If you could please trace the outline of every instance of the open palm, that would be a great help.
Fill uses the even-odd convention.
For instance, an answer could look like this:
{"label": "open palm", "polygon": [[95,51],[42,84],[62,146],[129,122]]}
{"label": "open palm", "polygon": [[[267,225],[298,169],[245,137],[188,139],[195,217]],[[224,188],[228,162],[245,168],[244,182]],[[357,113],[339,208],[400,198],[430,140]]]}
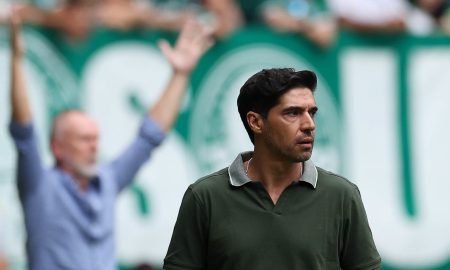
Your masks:
{"label": "open palm", "polygon": [[213,45],[212,33],[212,29],[194,20],[189,20],[184,26],[173,48],[171,47],[168,42],[164,40],[159,43],[160,48],[171,65],[176,72],[186,73],[190,73],[196,65],[201,56]]}

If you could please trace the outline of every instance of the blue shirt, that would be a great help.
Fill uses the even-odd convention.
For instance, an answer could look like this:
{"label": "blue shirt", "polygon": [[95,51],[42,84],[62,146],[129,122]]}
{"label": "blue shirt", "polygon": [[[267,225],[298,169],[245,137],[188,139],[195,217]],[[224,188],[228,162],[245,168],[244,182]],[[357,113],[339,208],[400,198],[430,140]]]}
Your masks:
{"label": "blue shirt", "polygon": [[127,149],[117,158],[111,162],[100,166],[97,177],[91,181],[86,192],[81,191],[73,178],[65,172],[57,167],[45,169],[38,151],[37,140],[32,124],[22,125],[12,122],[10,126],[10,131],[18,151],[17,181],[20,199],[24,211],[27,240],[26,246],[30,270],[109,270],[116,269],[114,227],[116,198],[120,191],[130,184],[138,170],[149,157],[154,148],[164,139],[165,133],[150,118],[146,118],[142,124],[137,137]]}

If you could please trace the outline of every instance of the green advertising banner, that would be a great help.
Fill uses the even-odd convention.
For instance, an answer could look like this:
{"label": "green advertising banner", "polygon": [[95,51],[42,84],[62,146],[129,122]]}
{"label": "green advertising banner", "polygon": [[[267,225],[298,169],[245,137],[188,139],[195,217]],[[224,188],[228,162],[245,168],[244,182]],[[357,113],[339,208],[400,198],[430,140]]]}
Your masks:
{"label": "green advertising banner", "polygon": [[[194,73],[175,128],[136,178],[134,184],[120,196],[117,206],[117,251],[119,262],[124,268],[144,261],[160,266],[166,251],[182,196],[187,186],[201,176],[228,165],[238,153],[252,148],[237,111],[236,100],[240,87],[249,76],[263,68],[276,67],[290,67],[315,70],[319,78],[316,100],[320,109],[317,116],[317,137],[313,159],[321,167],[344,175],[359,186],[377,246],[383,258],[384,269],[450,269],[450,216],[446,213],[450,202],[450,180],[445,171],[448,161],[450,129],[445,120],[450,113],[450,38],[438,36],[420,38],[406,35],[379,36],[340,32],[334,48],[322,50],[297,35],[275,33],[263,27],[254,26],[242,29],[226,40],[220,41],[202,59]],[[61,110],[76,107],[87,111],[98,121],[101,133],[100,160],[111,160],[131,141],[147,108],[161,93],[170,74],[170,68],[155,44],[161,37],[174,41],[174,35],[155,32],[137,32],[123,33],[99,29],[83,42],[72,43],[55,33],[27,27],[24,31],[26,54],[26,77],[42,152],[47,165],[52,164],[47,138],[52,117]],[[7,131],[9,120],[9,50],[7,29],[0,30],[0,125],[4,128],[0,133],[0,252],[6,255],[13,269],[25,269],[26,261],[24,249],[25,235],[22,214],[14,181],[16,154]]]}

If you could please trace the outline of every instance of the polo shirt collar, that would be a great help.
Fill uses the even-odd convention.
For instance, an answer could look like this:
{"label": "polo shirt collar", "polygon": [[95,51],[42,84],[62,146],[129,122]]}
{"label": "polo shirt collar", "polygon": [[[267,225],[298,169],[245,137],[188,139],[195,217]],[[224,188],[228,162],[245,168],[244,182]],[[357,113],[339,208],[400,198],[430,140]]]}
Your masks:
{"label": "polo shirt collar", "polygon": [[[244,165],[244,161],[249,160],[253,155],[253,151],[245,152],[239,154],[229,167],[228,169],[229,173],[229,180],[231,185],[237,187],[243,186],[245,184],[253,180],[249,179],[245,171]],[[308,183],[315,188],[316,188],[318,177],[318,173],[316,168],[313,162],[309,159],[303,163],[303,173],[301,177],[298,181],[303,181]]]}

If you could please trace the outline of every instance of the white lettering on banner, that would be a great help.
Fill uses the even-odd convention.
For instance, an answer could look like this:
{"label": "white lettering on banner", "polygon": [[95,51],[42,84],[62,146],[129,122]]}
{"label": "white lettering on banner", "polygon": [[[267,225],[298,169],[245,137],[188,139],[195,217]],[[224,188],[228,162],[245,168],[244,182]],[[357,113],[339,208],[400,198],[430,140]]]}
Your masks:
{"label": "white lettering on banner", "polygon": [[[149,106],[157,99],[165,87],[171,71],[169,66],[158,50],[146,44],[131,42],[120,42],[108,46],[97,52],[87,64],[82,77],[86,110],[98,120],[101,133],[100,148],[102,160],[110,160],[118,155],[132,140],[136,136],[138,127]],[[136,178],[136,184],[141,188],[149,203],[150,213],[146,216],[139,213],[136,199],[131,192],[124,192],[119,198],[117,213],[117,242],[118,256],[121,262],[132,264],[143,262],[161,263],[167,250],[181,200],[188,184],[198,178],[196,167],[182,139],[173,131],[152,156],[150,161],[145,165]]]}
{"label": "white lettering on banner", "polygon": [[445,170],[448,162],[450,128],[443,124],[449,111],[450,92],[448,88],[450,80],[447,74],[450,69],[450,50],[428,51],[417,52],[412,55],[408,82],[410,129],[411,152],[414,198],[418,214],[412,218],[407,216],[404,205],[404,193],[401,176],[402,155],[400,149],[399,124],[406,119],[399,119],[399,67],[398,60],[393,52],[387,49],[349,49],[342,54],[341,59],[343,107],[347,130],[346,157],[348,162],[346,175],[360,187],[376,243],[385,262],[390,265],[405,267],[427,267],[445,262],[450,253],[450,235],[447,230],[450,226],[450,216],[446,214],[446,209],[450,202],[450,198],[447,194],[450,186]]}
{"label": "white lettering on banner", "polygon": [[423,228],[418,235],[421,239],[421,245],[427,257],[432,259],[436,262],[449,258],[450,254],[450,215],[448,215],[448,206],[450,206],[450,178],[447,171],[449,164],[450,142],[450,127],[447,121],[450,111],[450,78],[449,74],[450,68],[450,48],[421,49],[410,56],[411,64],[409,68],[410,75],[408,79],[410,91],[411,121],[412,132],[411,143],[413,150],[412,166],[414,170],[417,200],[420,207],[419,217],[421,218]]}

